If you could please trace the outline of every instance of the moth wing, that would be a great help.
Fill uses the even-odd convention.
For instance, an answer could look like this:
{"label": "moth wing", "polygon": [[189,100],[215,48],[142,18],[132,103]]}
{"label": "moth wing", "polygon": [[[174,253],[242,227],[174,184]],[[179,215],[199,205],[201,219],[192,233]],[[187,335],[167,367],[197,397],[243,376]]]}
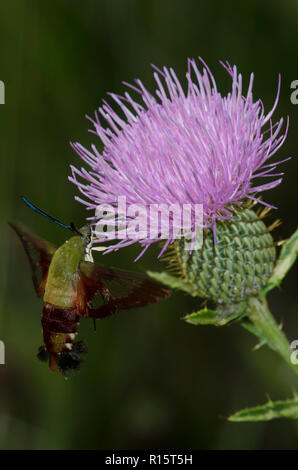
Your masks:
{"label": "moth wing", "polygon": [[[87,294],[88,314],[86,315],[95,318],[102,318],[113,313],[118,309],[126,309],[142,307],[158,302],[167,298],[171,291],[166,287],[157,282],[152,280],[141,274],[107,268],[91,262],[83,261],[80,264],[81,277]],[[100,300],[102,305],[95,305],[94,300]],[[100,293],[100,298],[96,299]]]}
{"label": "moth wing", "polygon": [[20,238],[28,258],[31,268],[34,287],[38,296],[43,296],[45,288],[49,266],[56,249],[56,247],[51,243],[30,232],[25,225],[18,222],[9,222],[10,225]]}

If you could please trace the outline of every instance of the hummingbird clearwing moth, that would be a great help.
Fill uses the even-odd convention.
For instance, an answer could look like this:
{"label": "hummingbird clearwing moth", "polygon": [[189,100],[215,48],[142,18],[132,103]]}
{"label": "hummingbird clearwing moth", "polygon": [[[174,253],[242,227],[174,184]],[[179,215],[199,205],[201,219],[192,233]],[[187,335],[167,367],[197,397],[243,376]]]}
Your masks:
{"label": "hummingbird clearwing moth", "polygon": [[37,357],[44,362],[48,362],[52,371],[59,369],[64,377],[71,370],[78,369],[82,360],[82,355],[88,351],[82,341],[75,341],[78,324],[81,318],[101,319],[110,316],[118,310],[142,307],[164,300],[169,296],[170,290],[157,282],[151,280],[141,274],[112,269],[101,266],[93,262],[91,251],[92,247],[92,226],[86,225],[78,230],[73,224],[68,226],[50,216],[39,209],[27,200],[23,198],[28,205],[39,213],[62,226],[71,230],[75,234],[58,248],[51,243],[31,233],[23,224],[16,222],[9,223],[19,237],[27,254],[32,271],[33,283],[38,296],[43,296],[43,307],[41,320],[44,345],[39,348]]}

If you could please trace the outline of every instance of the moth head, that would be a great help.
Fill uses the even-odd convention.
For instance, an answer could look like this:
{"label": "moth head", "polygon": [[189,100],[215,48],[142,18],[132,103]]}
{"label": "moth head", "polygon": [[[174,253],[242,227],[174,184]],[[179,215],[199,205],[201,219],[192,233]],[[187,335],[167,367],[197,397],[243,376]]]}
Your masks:
{"label": "moth head", "polygon": [[92,241],[92,230],[91,225],[85,225],[78,230],[78,231],[82,237],[85,245],[90,245]]}
{"label": "moth head", "polygon": [[81,228],[80,228],[79,232],[82,238],[85,253],[84,260],[87,261],[93,262],[92,251],[91,253],[93,241],[93,237],[91,225],[86,225]]}

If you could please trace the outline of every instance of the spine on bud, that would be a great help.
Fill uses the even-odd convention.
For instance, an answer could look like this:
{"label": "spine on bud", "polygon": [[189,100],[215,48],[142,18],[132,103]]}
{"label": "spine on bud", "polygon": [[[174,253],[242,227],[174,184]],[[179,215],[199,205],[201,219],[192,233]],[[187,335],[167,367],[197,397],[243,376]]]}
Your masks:
{"label": "spine on bud", "polygon": [[216,226],[217,236],[216,244],[214,244],[214,238],[212,229],[205,229],[203,244],[202,248],[191,253],[185,248],[185,242],[183,238],[175,242],[171,247],[171,251],[168,255],[168,262],[179,271],[180,276],[189,286],[193,296],[212,300],[217,304],[229,305],[238,303],[250,297],[256,296],[266,284],[274,268],[276,256],[275,244],[270,232],[279,222],[274,223],[271,227],[267,227],[262,220],[268,211],[268,208],[259,214],[248,208],[235,211],[233,219],[226,221],[218,221]]}

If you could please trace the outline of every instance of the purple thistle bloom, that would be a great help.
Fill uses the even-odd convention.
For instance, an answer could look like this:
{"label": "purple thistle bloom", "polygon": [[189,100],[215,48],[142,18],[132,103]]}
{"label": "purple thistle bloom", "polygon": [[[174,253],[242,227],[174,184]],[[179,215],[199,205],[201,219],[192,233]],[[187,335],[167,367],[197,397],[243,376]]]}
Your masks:
{"label": "purple thistle bloom", "polygon": [[[71,167],[72,175],[69,179],[75,184],[87,200],[75,197],[90,209],[94,209],[100,204],[108,203],[116,206],[118,196],[125,196],[128,204],[199,204],[203,204],[204,225],[215,227],[216,220],[234,217],[228,206],[240,203],[248,198],[273,207],[257,198],[256,194],[275,187],[282,181],[282,173],[273,173],[278,163],[267,163],[268,159],[274,155],[284,142],[288,128],[288,118],[285,131],[282,135],[283,118],[273,124],[271,119],[278,102],[280,89],[280,75],[278,82],[278,91],[272,110],[265,116],[262,100],[254,101],[252,92],[254,75],[251,74],[246,97],[242,93],[242,76],[227,62],[222,64],[232,78],[232,91],[223,97],[217,90],[216,81],[202,58],[203,72],[199,71],[195,60],[189,58],[186,76],[188,88],[186,93],[172,68],[160,70],[155,67],[154,77],[158,88],[153,96],[137,78],[135,86],[123,82],[141,97],[142,104],[134,100],[128,92],[121,96],[109,93],[120,109],[120,115],[105,100],[95,115],[95,120],[88,117],[95,129],[90,131],[99,137],[103,145],[101,154],[93,144],[90,152],[79,143],[71,144],[80,157],[87,163],[90,169]],[[126,239],[109,248],[109,252],[136,241]],[[145,250],[152,243],[160,239],[147,238],[140,241]],[[270,182],[258,184],[256,178],[274,178]],[[105,126],[100,123],[99,114],[106,122]],[[165,244],[163,250],[174,240],[170,239]],[[95,217],[88,218],[96,222]]]}

